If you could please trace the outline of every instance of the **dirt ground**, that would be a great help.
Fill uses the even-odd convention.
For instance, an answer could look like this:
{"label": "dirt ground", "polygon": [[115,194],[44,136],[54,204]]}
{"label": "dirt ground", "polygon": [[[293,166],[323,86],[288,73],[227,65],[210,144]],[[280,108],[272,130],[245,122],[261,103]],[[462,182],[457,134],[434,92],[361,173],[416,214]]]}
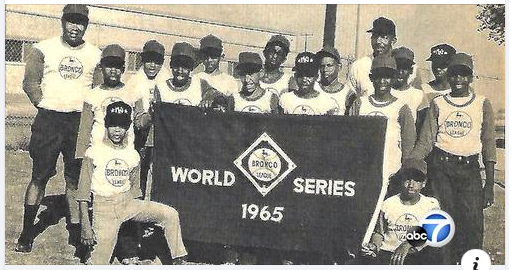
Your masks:
{"label": "dirt ground", "polygon": [[[46,196],[38,218],[43,221],[42,232],[35,240],[33,251],[28,254],[21,254],[13,251],[20,232],[23,212],[22,208],[25,189],[30,178],[31,161],[27,152],[7,150],[5,154],[5,168],[6,172],[5,185],[5,261],[6,265],[73,265],[80,264],[79,259],[73,256],[75,249],[67,243],[68,234],[65,221],[62,215],[63,211],[61,205],[62,197],[57,195],[64,193],[63,185],[62,164],[59,160],[59,174],[50,181],[46,191]],[[496,184],[495,189],[496,201],[495,205],[485,211],[485,234],[484,249],[491,255],[493,265],[503,265],[505,260],[504,244],[505,234],[504,189]],[[497,170],[496,179],[504,185],[504,170]],[[155,261],[144,261],[143,264],[160,264],[157,258]],[[48,215],[46,209],[57,209]]]}

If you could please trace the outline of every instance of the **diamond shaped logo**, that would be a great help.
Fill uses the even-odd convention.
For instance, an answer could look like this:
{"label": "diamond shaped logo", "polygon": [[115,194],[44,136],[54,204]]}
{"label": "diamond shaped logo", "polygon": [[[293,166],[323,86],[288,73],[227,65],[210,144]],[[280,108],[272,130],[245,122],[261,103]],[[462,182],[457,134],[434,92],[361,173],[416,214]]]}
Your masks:
{"label": "diamond shaped logo", "polygon": [[263,196],[267,195],[275,187],[292,171],[297,167],[287,155],[266,132],[265,132],[246,149],[234,162],[235,166],[241,171]]}

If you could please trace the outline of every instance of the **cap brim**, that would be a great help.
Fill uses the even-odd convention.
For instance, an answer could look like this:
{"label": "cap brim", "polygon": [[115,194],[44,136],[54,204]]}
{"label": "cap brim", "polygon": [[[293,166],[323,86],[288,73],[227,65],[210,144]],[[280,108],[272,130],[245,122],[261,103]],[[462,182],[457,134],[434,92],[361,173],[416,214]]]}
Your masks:
{"label": "cap brim", "polygon": [[262,65],[261,64],[251,63],[243,63],[236,65],[235,70],[238,74],[242,75],[243,74],[253,74],[258,72],[262,69]]}

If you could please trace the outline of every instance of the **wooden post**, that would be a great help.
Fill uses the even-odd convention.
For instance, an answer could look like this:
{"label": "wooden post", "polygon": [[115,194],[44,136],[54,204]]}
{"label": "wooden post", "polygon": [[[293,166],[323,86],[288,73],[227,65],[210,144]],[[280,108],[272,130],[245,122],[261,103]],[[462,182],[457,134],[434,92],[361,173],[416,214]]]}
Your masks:
{"label": "wooden post", "polygon": [[334,46],[335,42],[335,38],[336,20],[337,5],[335,4],[327,4],[326,7],[325,19],[324,30],[323,46]]}

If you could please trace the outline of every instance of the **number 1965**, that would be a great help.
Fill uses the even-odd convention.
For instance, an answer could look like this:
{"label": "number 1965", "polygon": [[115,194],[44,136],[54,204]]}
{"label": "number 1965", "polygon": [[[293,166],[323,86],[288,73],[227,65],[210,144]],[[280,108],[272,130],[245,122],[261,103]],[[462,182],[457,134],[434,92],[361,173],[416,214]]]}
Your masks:
{"label": "number 1965", "polygon": [[253,204],[242,204],[242,219],[246,219],[248,218],[253,220],[257,218],[263,221],[268,221],[279,222],[282,220],[283,216],[284,207],[279,206],[274,208],[272,212],[268,205],[261,208],[257,205]]}

